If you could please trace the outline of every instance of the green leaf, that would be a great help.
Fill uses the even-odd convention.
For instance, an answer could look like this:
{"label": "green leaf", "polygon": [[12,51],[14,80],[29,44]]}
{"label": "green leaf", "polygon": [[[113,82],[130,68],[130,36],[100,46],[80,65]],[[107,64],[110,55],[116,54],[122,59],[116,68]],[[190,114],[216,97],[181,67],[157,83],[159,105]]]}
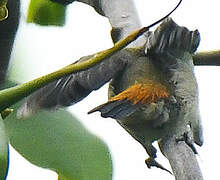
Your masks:
{"label": "green leaf", "polygon": [[49,0],[31,0],[28,11],[27,20],[28,23],[35,23],[41,25],[47,26],[49,25],[62,26],[65,24],[65,20],[66,6],[58,3],[52,2]]}
{"label": "green leaf", "polygon": [[[49,112],[43,111],[34,115],[34,116],[24,119],[17,119],[15,110],[4,120],[6,129],[9,136],[11,145],[23,156],[32,163],[38,166],[50,169],[55,171],[60,175],[59,179],[74,180],[108,180],[112,179],[112,163],[108,148],[99,138],[92,134],[72,115],[68,112],[62,109],[54,112]],[[18,104],[12,108],[17,109]]]}
{"label": "green leaf", "polygon": [[3,120],[0,115],[0,180],[5,180],[7,175],[9,162],[9,158],[8,154],[9,154],[8,138],[6,134],[5,127],[3,121]]}
{"label": "green leaf", "polygon": [[0,0],[0,21],[1,21],[5,20],[8,16],[8,10],[6,6],[7,4],[7,0]]}

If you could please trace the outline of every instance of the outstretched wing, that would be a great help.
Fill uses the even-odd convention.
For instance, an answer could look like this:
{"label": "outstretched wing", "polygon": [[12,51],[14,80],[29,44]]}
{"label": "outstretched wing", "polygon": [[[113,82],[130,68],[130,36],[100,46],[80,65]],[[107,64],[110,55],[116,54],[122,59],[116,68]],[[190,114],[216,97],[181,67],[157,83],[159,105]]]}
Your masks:
{"label": "outstretched wing", "polygon": [[101,116],[107,118],[105,117],[110,117],[116,119],[122,119],[129,116],[130,115],[136,111],[140,106],[140,105],[154,103],[152,102],[156,102],[160,99],[164,99],[169,97],[169,93],[167,88],[163,85],[159,83],[157,83],[139,84],[139,83],[132,86],[113,97],[106,103],[97,107],[92,110],[88,112],[89,114],[94,112],[99,111],[101,112]]}
{"label": "outstretched wing", "polygon": [[[110,58],[105,60],[98,64],[88,69],[66,76],[51,83],[42,88],[31,95],[27,97],[25,102],[18,110],[18,116],[22,117],[33,113],[40,109],[50,109],[65,106],[69,106],[80,101],[88,95],[94,90],[98,89],[113,78],[116,74],[122,70],[126,64],[128,59],[130,58],[129,53],[126,49],[119,53],[114,55]],[[93,55],[81,58],[77,63],[79,62],[88,60]]]}

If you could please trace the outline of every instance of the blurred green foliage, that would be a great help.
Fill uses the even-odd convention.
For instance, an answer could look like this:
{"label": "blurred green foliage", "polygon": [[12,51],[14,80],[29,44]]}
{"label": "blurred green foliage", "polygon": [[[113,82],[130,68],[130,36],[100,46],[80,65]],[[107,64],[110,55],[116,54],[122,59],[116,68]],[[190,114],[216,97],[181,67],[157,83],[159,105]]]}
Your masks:
{"label": "blurred green foliage", "polygon": [[29,23],[34,23],[45,26],[51,25],[58,26],[63,26],[65,23],[66,10],[66,6],[49,0],[31,0],[29,5],[27,19],[26,21]]}
{"label": "blurred green foliage", "polygon": [[9,152],[8,145],[8,138],[6,133],[5,126],[3,122],[3,120],[0,115],[0,180],[5,180],[6,176],[7,176],[8,166],[8,150]]}
{"label": "blurred green foliage", "polygon": [[[73,180],[112,180],[112,163],[109,151],[105,143],[96,136],[91,133],[70,113],[62,109],[52,112],[46,111],[42,111],[30,117],[23,119],[18,119],[16,115],[16,110],[22,102],[20,102],[11,107],[15,110],[4,119],[4,125],[12,146],[24,157],[35,165],[52,170],[58,173],[60,179]],[[4,88],[12,86],[13,83],[8,83]]]}
{"label": "blurred green foliage", "polygon": [[0,0],[0,21],[1,21],[5,20],[8,16],[8,10],[6,6],[7,4],[7,0]]}

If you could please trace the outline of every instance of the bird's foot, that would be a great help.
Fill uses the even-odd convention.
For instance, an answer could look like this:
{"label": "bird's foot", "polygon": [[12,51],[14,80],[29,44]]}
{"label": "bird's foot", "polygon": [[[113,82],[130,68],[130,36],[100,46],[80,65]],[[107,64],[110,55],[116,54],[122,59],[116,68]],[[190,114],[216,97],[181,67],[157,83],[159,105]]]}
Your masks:
{"label": "bird's foot", "polygon": [[165,168],[154,159],[155,158],[150,157],[149,158],[145,160],[145,162],[148,168],[150,169],[151,167],[155,167],[159,168],[168,172],[172,175],[172,172]]}
{"label": "bird's foot", "polygon": [[176,142],[183,141],[189,146],[194,153],[194,154],[198,154],[198,150],[197,152],[195,145],[194,146],[194,142],[192,138],[188,132],[185,132],[181,137],[177,138],[176,137]]}

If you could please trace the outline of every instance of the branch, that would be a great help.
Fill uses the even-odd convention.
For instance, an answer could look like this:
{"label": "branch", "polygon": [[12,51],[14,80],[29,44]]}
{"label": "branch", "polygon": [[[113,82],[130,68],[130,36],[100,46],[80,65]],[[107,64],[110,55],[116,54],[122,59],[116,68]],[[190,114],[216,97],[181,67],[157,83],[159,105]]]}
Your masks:
{"label": "branch", "polygon": [[199,65],[214,66],[220,66],[220,50],[214,50],[216,51],[212,51],[200,52],[196,53],[193,57],[194,63],[194,65]]}
{"label": "branch", "polygon": [[202,174],[197,161],[196,157],[194,153],[186,143],[182,141],[177,143],[176,141],[176,137],[172,137],[168,138],[164,138],[160,143],[160,148],[165,157],[168,159],[175,177],[176,177],[176,180],[201,180],[203,179]]}
{"label": "branch", "polygon": [[[97,0],[77,0],[77,1],[85,3],[93,7],[99,14],[108,18],[112,27],[111,35],[114,43],[125,37],[131,32],[142,27],[140,21],[139,17],[134,4],[133,0],[101,0],[103,1]],[[134,47],[143,45],[146,41],[146,40],[144,36],[142,36],[134,42],[129,45],[129,47]]]}

